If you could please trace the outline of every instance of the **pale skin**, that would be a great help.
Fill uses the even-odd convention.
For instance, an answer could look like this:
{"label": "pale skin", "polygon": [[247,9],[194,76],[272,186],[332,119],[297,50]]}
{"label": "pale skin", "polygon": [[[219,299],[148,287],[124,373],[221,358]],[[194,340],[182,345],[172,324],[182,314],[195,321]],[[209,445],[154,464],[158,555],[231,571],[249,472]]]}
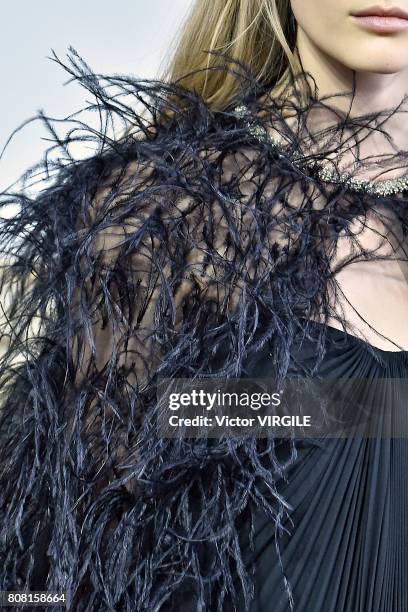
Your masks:
{"label": "pale skin", "polygon": [[[352,108],[352,114],[375,111],[396,106],[408,92],[408,28],[398,32],[378,34],[361,28],[352,17],[352,13],[377,5],[384,7],[398,7],[408,13],[408,0],[375,1],[363,0],[291,0],[291,6],[297,22],[297,48],[304,68],[312,74],[318,87],[319,95],[330,95],[339,91],[351,91],[353,86],[353,76],[355,72],[356,94]],[[408,310],[408,275],[407,264],[395,261],[384,262],[369,261],[352,264],[339,273],[337,277],[345,298],[342,303],[347,319],[353,326],[353,333],[380,349],[392,351],[408,350],[408,326],[405,321]],[[408,115],[399,112],[387,122],[387,131],[400,149],[408,150]],[[385,138],[372,139],[366,154],[389,152]],[[366,229],[360,239],[368,245],[375,246],[376,237],[370,229]],[[348,245],[345,240],[340,245],[339,258],[347,253]],[[380,335],[373,331],[349,305],[347,299],[360,314]],[[380,177],[391,178],[398,176],[395,172]],[[330,325],[340,327],[336,320],[329,320]],[[406,174],[408,169],[403,169],[398,174]]]}

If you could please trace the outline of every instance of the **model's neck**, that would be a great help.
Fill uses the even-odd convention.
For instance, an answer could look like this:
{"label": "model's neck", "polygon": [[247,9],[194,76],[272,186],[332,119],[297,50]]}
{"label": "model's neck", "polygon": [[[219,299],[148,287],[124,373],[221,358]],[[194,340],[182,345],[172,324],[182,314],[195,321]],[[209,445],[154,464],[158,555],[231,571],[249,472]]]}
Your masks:
{"label": "model's neck", "polygon": [[379,113],[399,107],[397,113],[390,112],[385,121],[385,117],[379,118],[382,130],[392,139],[392,146],[382,134],[374,134],[368,147],[378,153],[389,151],[394,147],[408,151],[408,68],[395,73],[357,72],[345,66],[316,47],[307,35],[299,28],[297,38],[297,52],[304,70],[311,73],[318,89],[317,94],[319,98],[345,92],[354,92],[354,96],[334,97],[327,100],[332,107],[348,113],[350,117],[372,113]]}
{"label": "model's neck", "polygon": [[[304,69],[312,74],[318,88],[319,97],[330,95],[343,91],[352,91],[355,78],[355,95],[352,107],[352,115],[373,112],[378,112],[388,108],[396,107],[408,93],[408,68],[395,73],[356,72],[345,66],[316,47],[303,31],[299,29],[297,39],[297,49]],[[339,98],[339,106],[341,103],[341,98]]]}

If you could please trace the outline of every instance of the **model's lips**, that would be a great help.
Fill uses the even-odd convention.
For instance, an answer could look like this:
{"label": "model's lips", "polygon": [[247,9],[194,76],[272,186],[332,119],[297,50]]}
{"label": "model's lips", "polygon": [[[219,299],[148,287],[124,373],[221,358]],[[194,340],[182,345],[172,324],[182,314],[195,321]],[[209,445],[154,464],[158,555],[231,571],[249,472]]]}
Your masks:
{"label": "model's lips", "polygon": [[356,12],[352,13],[353,16],[360,17],[368,16],[370,17],[374,16],[383,17],[393,17],[408,20],[408,12],[404,11],[398,7],[387,7],[373,6],[366,9]]}
{"label": "model's lips", "polygon": [[400,31],[408,28],[408,13],[397,7],[390,7],[386,8],[378,6],[373,6],[351,14],[352,18],[357,24],[365,29],[378,33],[391,33]]}

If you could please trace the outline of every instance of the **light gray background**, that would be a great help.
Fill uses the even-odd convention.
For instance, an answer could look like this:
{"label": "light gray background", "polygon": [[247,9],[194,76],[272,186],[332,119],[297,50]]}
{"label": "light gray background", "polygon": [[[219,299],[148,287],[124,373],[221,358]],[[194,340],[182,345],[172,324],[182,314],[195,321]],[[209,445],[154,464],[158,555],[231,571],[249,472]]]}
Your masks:
{"label": "light gray background", "polygon": [[[192,0],[70,0],[62,3],[51,0],[42,0],[36,3],[28,0],[19,0],[3,5],[0,42],[1,96],[0,152],[15,128],[42,108],[46,115],[61,118],[84,107],[87,101],[95,102],[95,98],[75,82],[63,85],[71,76],[54,61],[46,58],[52,56],[51,48],[65,64],[67,48],[71,45],[95,72],[129,74],[140,77],[154,77],[163,66],[175,35],[191,7]],[[4,189],[14,181],[30,166],[41,159],[42,153],[50,144],[40,139],[49,136],[40,122],[36,121],[26,126],[14,136],[0,161],[0,189]]]}

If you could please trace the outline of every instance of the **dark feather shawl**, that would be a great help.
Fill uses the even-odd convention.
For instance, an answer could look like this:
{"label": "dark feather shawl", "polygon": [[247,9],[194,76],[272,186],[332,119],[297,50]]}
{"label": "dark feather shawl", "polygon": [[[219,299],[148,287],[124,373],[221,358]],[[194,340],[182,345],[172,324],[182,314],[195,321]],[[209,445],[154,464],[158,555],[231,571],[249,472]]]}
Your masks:
{"label": "dark feather shawl", "polygon": [[[3,336],[10,344],[0,363],[1,391],[0,436],[0,590],[42,589],[67,593],[69,610],[176,610],[181,609],[222,610],[226,602],[240,602],[248,610],[252,591],[251,575],[244,567],[239,541],[242,520],[249,524],[254,507],[268,514],[279,554],[279,536],[290,513],[290,503],[280,496],[276,483],[297,453],[292,440],[284,458],[277,453],[277,439],[170,440],[155,436],[155,387],[158,377],[238,377],[245,374],[245,363],[267,343],[279,377],[286,377],[293,340],[311,333],[307,319],[332,316],[343,321],[329,297],[339,292],[333,273],[348,262],[333,264],[338,236],[347,237],[354,246],[353,259],[375,257],[377,251],[360,242],[354,224],[373,217],[383,224],[392,220],[393,235],[407,235],[407,197],[399,195],[376,196],[321,181],[311,167],[295,161],[302,142],[299,129],[310,135],[307,161],[321,160],[347,146],[348,138],[361,138],[380,124],[374,115],[353,118],[336,112],[336,123],[316,134],[308,125],[312,110],[333,110],[328,101],[319,105],[314,97],[305,109],[295,96],[282,102],[269,98],[248,71],[241,71],[242,93],[233,106],[245,104],[246,115],[231,110],[212,112],[199,96],[159,81],[96,75],[72,49],[65,69],[95,97],[96,103],[82,111],[96,110],[100,119],[99,129],[76,114],[61,121],[39,114],[53,141],[42,161],[23,177],[24,187],[2,192],[2,211],[12,202],[19,210],[1,221]],[[287,149],[278,150],[261,129],[275,125],[286,140]],[[163,122],[163,102],[174,92],[184,104],[173,107],[173,117]],[[93,155],[79,159],[72,152],[76,141],[95,146]],[[284,106],[294,110],[298,120],[293,130],[281,122]],[[317,340],[316,364],[324,355],[324,325]],[[282,576],[292,608],[290,582],[282,566]],[[138,127],[120,139],[117,130]],[[324,142],[324,149],[314,150],[312,144]],[[66,125],[67,135],[57,132]]]}

